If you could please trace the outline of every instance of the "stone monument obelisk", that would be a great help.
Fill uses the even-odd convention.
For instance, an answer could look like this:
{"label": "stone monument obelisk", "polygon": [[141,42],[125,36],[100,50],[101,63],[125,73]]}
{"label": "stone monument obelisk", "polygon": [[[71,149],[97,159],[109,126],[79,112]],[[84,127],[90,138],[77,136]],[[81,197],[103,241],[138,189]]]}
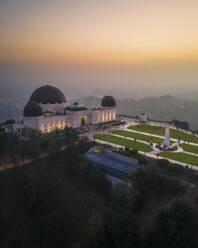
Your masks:
{"label": "stone monument obelisk", "polygon": [[163,147],[167,150],[170,146],[170,132],[168,124],[165,129],[165,136],[163,144]]}

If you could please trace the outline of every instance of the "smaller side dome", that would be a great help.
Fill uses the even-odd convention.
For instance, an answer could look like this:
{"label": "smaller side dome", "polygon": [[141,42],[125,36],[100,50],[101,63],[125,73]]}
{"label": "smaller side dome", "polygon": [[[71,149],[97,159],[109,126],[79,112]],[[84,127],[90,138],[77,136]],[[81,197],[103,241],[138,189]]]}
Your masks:
{"label": "smaller side dome", "polygon": [[31,101],[29,101],[24,108],[23,115],[26,117],[38,117],[43,115],[43,113],[42,109],[38,103]]}
{"label": "smaller side dome", "polygon": [[115,107],[116,106],[116,102],[114,98],[111,96],[104,96],[102,100],[101,105],[103,107]]}

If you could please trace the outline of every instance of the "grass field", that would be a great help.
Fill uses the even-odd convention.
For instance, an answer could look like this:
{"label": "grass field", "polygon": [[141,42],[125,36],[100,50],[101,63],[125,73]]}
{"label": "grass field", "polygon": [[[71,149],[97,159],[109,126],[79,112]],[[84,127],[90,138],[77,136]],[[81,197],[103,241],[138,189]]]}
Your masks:
{"label": "grass field", "polygon": [[137,133],[128,131],[120,130],[116,130],[112,131],[112,134],[115,134],[120,135],[125,137],[134,138],[138,140],[141,140],[147,142],[149,141],[153,143],[158,143],[162,144],[164,140],[164,139],[156,137],[154,137],[147,135]]}
{"label": "grass field", "polygon": [[193,165],[198,166],[198,157],[196,156],[191,155],[183,153],[175,153],[167,152],[163,152],[158,154],[160,155],[158,156],[170,159],[181,162],[186,163]]}
{"label": "grass field", "polygon": [[[140,124],[142,125],[136,125],[128,127],[129,129],[142,132],[154,134],[162,136],[166,135],[165,134],[165,128],[163,127],[149,125],[145,124]],[[176,139],[180,138],[182,140],[186,140],[193,143],[198,143],[198,137],[194,136],[179,130],[171,129],[170,130],[170,137]]]}
{"label": "grass field", "polygon": [[145,152],[149,152],[152,151],[152,148],[148,145],[138,142],[133,141],[111,135],[107,134],[97,134],[93,136],[95,137],[94,138],[111,143],[119,145],[141,151]]}
{"label": "grass field", "polygon": [[141,132],[149,133],[158,135],[163,136],[165,135],[165,128],[163,127],[155,126],[144,124],[139,124],[141,125],[136,125],[128,127],[128,129],[129,129]]}
{"label": "grass field", "polygon": [[186,144],[182,143],[184,144],[179,145],[184,149],[184,151],[193,153],[198,154],[198,146],[197,146]]}

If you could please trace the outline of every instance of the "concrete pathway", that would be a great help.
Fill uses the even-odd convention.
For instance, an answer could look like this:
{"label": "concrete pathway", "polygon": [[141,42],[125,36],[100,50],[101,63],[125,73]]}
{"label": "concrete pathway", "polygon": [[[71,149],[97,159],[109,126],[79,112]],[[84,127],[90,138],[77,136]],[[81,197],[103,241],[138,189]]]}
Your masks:
{"label": "concrete pathway", "polygon": [[183,150],[182,153],[188,154],[191,155],[198,157],[198,154],[189,152]]}
{"label": "concrete pathway", "polygon": [[[184,151],[182,147],[178,147],[178,149],[177,151],[171,151],[175,153],[180,153],[180,152],[191,155],[196,156],[198,157],[198,154]],[[121,135],[113,134],[111,133],[112,136],[120,137],[121,138],[134,141],[134,138],[126,137]],[[156,149],[151,146],[152,150],[153,149],[155,150],[150,152],[151,154],[155,154],[155,155],[161,152],[160,150]],[[148,142],[137,139],[136,140],[137,142],[142,143],[149,145]],[[178,144],[174,144],[176,145],[178,146]]]}
{"label": "concrete pathway", "polygon": [[[139,132],[141,131],[132,130],[127,128],[123,130],[128,131],[129,131],[129,132],[141,134],[145,135],[149,137],[155,137],[159,138],[164,139],[164,136],[156,135],[157,134],[152,134],[144,132]],[[171,141],[176,141],[177,143],[177,139],[172,139],[171,137]]]}
{"label": "concrete pathway", "polygon": [[[109,133],[112,134],[110,135],[121,138],[128,140],[134,141],[134,138],[126,137],[121,135]],[[142,143],[149,145],[148,142],[142,140],[136,139],[137,142]]]}
{"label": "concrete pathway", "polygon": [[166,158],[159,156],[150,153],[146,153],[139,151],[139,153],[151,158],[158,159],[165,159],[169,161],[171,163],[178,164],[186,168],[187,165],[189,169],[194,169],[192,170],[198,171],[198,166],[190,165],[192,164],[184,163],[179,161]]}
{"label": "concrete pathway", "polygon": [[[146,135],[149,137],[153,137],[151,136],[161,138],[163,139],[163,136],[155,135],[151,134],[149,135],[148,133],[136,131],[136,130],[125,129],[123,130],[129,131],[133,133],[145,134]],[[172,151],[176,153],[177,152],[181,152],[191,155],[198,156],[198,154],[185,151],[182,147],[179,147],[177,151]],[[198,146],[198,144],[190,142],[188,143],[195,146]],[[136,141],[147,144],[149,143],[139,140]],[[180,145],[183,144],[188,144],[186,143],[182,141],[181,140]],[[124,136],[112,134],[112,135],[119,136],[124,138],[126,137],[124,137]],[[126,138],[126,139],[132,139],[133,141],[133,138],[127,137]],[[171,141],[178,141],[175,139],[171,139]],[[179,146],[178,143],[175,143],[175,145]]]}
{"label": "concrete pathway", "polygon": [[[128,124],[117,126],[113,126],[108,129],[102,130],[101,129],[97,130],[91,130],[88,132],[81,135],[82,136],[86,136],[91,139],[93,140],[93,135],[96,134],[109,134],[122,138],[126,139],[124,136],[119,135],[110,133],[113,130],[123,130],[135,133],[143,134],[149,137],[157,137],[163,139],[164,137],[159,135],[151,134],[144,132],[140,132],[135,130],[131,130],[127,128],[128,126],[133,125],[137,125],[139,124],[133,121],[132,121],[129,123],[127,118],[125,118],[125,120],[127,123]],[[184,167],[188,166],[188,167],[193,169],[194,170],[198,171],[198,167],[193,165],[181,162],[175,160],[167,159],[169,162],[178,164],[183,166]],[[161,152],[162,151],[155,150],[149,153],[139,152],[140,153],[144,154],[145,156],[157,159],[157,154]],[[94,140],[102,144],[107,144],[117,148],[124,148],[124,146],[114,144],[96,139]],[[181,149],[177,152],[181,152],[194,156],[198,156],[198,154],[187,152]],[[141,143],[148,144],[146,141],[144,141],[136,139],[136,141]],[[198,144],[190,142],[188,143],[195,146],[198,146]],[[127,137],[126,138],[127,140],[134,140],[133,138]],[[158,155],[158,159],[164,159],[166,158],[160,157]],[[176,139],[171,139],[171,141],[179,141]],[[181,142],[180,144],[184,143],[185,144],[187,143]],[[149,123],[149,124],[153,125],[150,123]],[[158,125],[161,126],[163,125]]]}
{"label": "concrete pathway", "polygon": [[[192,170],[198,171],[198,166],[194,166],[190,164],[181,162],[174,160],[158,156],[157,157],[157,153],[153,152],[148,153],[146,152],[139,151],[137,152],[147,157],[149,157],[155,159],[165,159],[169,161],[171,163],[179,164],[180,165],[186,168],[187,165],[189,169],[194,169]],[[118,148],[123,148],[124,150],[125,146],[119,145],[104,141],[97,139],[94,140],[97,142],[103,144],[107,144],[113,147]]]}
{"label": "concrete pathway", "polygon": [[[172,163],[178,164],[186,168],[186,165],[188,165],[189,169],[192,169],[198,171],[198,167],[190,165],[191,164],[187,164],[172,160],[168,159],[167,160]],[[147,157],[149,157],[155,159],[165,159],[165,158],[158,156],[158,158],[155,154],[149,153],[139,151],[137,152]],[[124,146],[118,145],[103,141],[96,139],[96,140],[98,143],[111,145],[112,147],[119,148],[125,148]],[[190,187],[194,187],[195,185],[191,183],[185,181],[185,180],[177,178],[178,177],[170,177],[177,180],[181,182],[181,183]],[[166,175],[162,175],[167,177],[169,176]]]}
{"label": "concrete pathway", "polygon": [[[163,139],[164,139],[164,136],[157,135],[155,134],[151,134],[146,132],[142,132],[134,130],[132,130],[127,128],[125,129],[124,130],[137,133],[146,135],[151,137],[154,136],[152,137],[157,137]],[[180,144],[182,144],[182,143],[191,145],[198,146],[198,143],[188,142],[190,143],[186,142],[185,142],[181,140]],[[169,139],[172,141],[176,141],[177,143],[178,140],[173,138]],[[129,124],[127,127],[130,126]]]}

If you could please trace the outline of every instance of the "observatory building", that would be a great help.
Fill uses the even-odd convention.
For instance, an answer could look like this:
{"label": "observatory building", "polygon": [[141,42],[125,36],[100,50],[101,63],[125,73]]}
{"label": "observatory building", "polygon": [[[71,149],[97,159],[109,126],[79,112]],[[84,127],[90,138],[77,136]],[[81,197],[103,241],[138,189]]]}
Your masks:
{"label": "observatory building", "polygon": [[37,88],[32,94],[28,102],[24,108],[23,115],[23,124],[24,128],[28,128],[37,130],[42,133],[46,133],[51,132],[58,129],[64,129],[66,126],[74,128],[87,127],[90,125],[111,121],[116,119],[116,104],[115,99],[111,96],[104,96],[101,102],[101,106],[92,109],[88,109],[83,105],[76,102],[68,106],[65,96],[62,91],[57,88],[52,86],[47,85]]}

